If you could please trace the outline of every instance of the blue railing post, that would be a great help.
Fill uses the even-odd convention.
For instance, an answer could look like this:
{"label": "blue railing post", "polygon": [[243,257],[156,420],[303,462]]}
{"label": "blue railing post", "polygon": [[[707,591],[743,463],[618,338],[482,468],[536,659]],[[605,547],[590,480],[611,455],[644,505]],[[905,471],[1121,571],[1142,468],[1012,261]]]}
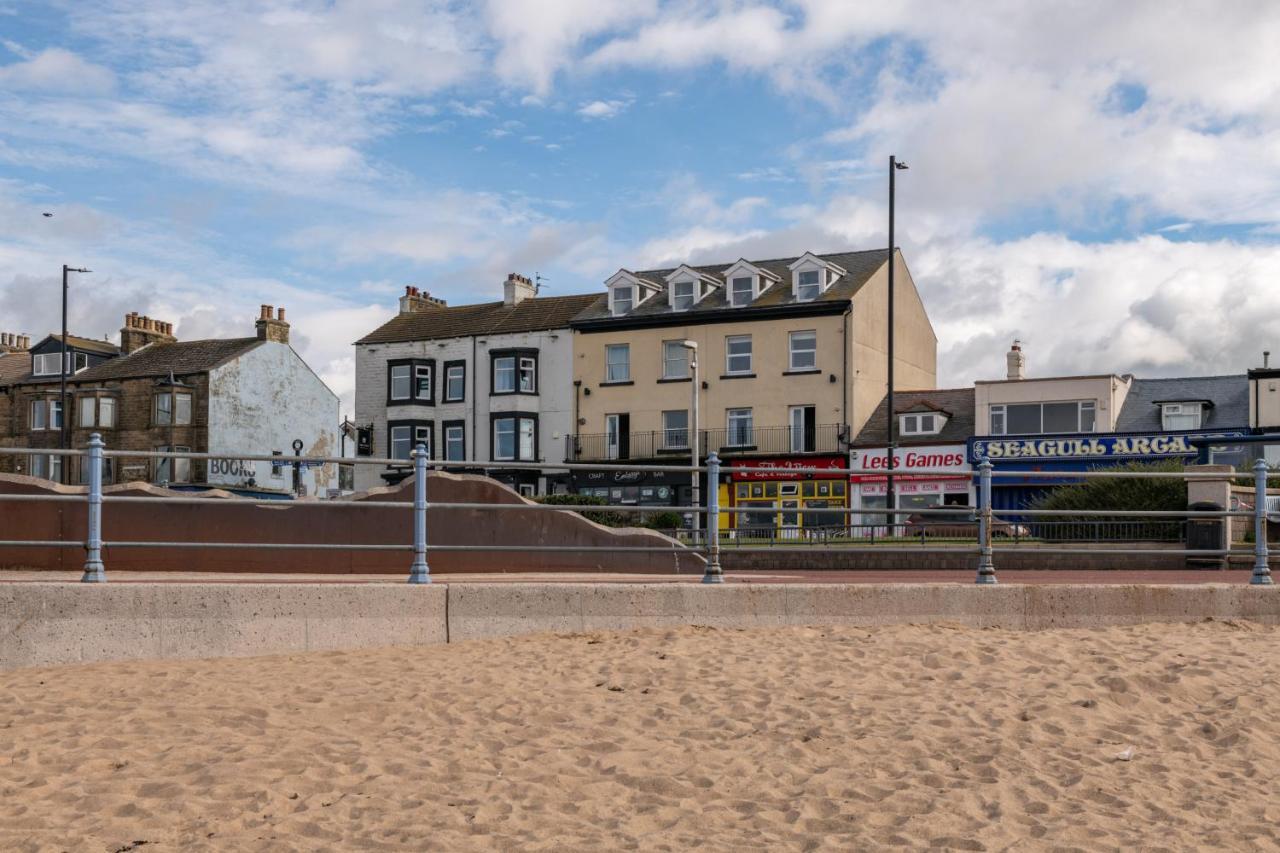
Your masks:
{"label": "blue railing post", "polygon": [[1255,532],[1255,559],[1251,581],[1252,585],[1273,585],[1269,563],[1269,552],[1267,540],[1266,507],[1268,468],[1266,461],[1260,457],[1254,464],[1255,486],[1255,508],[1254,512]]}
{"label": "blue railing post", "polygon": [[81,457],[88,463],[88,491],[86,558],[82,583],[101,583],[106,581],[102,553],[102,480],[104,443],[99,433],[93,433],[90,438],[87,457]]}
{"label": "blue railing post", "polygon": [[987,585],[997,583],[993,561],[992,541],[992,524],[993,520],[991,490],[992,463],[985,455],[979,465],[979,514],[978,518],[979,546],[979,559],[976,583]]}
{"label": "blue railing post", "polygon": [[707,458],[706,503],[705,527],[707,562],[703,580],[704,584],[718,584],[725,583],[720,561],[719,522],[719,486],[720,460],[717,453],[712,451]]}
{"label": "blue railing post", "polygon": [[426,556],[427,540],[426,514],[427,510],[427,480],[428,476],[427,451],[424,444],[419,443],[412,453],[414,464],[414,557],[408,581],[411,584],[427,584],[431,582]]}

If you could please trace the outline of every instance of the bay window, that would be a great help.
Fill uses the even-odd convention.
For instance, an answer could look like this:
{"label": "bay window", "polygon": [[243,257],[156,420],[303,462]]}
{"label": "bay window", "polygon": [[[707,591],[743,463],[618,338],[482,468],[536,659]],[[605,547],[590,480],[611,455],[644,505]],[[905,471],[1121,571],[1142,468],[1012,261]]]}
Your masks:
{"label": "bay window", "polygon": [[538,391],[538,350],[502,350],[492,352],[491,387],[491,395],[516,394],[536,395]]}
{"label": "bay window", "polygon": [[153,412],[153,424],[159,426],[182,425],[189,425],[192,421],[192,396],[191,392],[163,391],[155,394]]}
{"label": "bay window", "polygon": [[434,377],[435,361],[430,359],[401,359],[387,362],[388,405],[434,405]]}
{"label": "bay window", "polygon": [[514,414],[494,416],[492,423],[492,458],[497,461],[537,461],[537,416],[530,414]]}

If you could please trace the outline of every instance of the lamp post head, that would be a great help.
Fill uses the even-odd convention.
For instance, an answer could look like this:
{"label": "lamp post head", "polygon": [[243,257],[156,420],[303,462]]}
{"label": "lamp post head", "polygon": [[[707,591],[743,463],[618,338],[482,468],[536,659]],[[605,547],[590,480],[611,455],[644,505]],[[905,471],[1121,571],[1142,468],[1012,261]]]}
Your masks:
{"label": "lamp post head", "polygon": [[894,168],[900,170],[906,170],[909,168],[907,164],[903,162],[895,160],[894,163]]}

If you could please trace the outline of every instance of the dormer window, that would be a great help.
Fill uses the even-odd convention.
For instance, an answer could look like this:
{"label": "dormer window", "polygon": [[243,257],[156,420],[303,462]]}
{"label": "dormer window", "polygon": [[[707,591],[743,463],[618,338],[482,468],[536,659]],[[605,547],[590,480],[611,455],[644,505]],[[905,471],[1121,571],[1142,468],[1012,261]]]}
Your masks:
{"label": "dormer window", "polygon": [[796,297],[798,301],[811,301],[817,298],[821,292],[821,270],[807,270],[799,273],[796,290]]}
{"label": "dormer window", "polygon": [[781,280],[778,275],[741,259],[722,273],[727,284],[727,301],[730,307],[747,307],[762,295],[771,285]]}
{"label": "dormer window", "polygon": [[742,307],[750,304],[754,297],[755,287],[753,276],[739,276],[731,279],[731,286],[730,303],[731,307]]}
{"label": "dormer window", "polygon": [[939,433],[946,422],[946,416],[940,413],[932,412],[928,413],[912,413],[899,415],[899,433],[903,436],[920,436],[935,435]]}
{"label": "dormer window", "polygon": [[629,285],[619,285],[612,288],[610,292],[611,312],[613,316],[622,316],[631,312],[634,305],[634,288]]}
{"label": "dormer window", "polygon": [[846,274],[845,270],[837,265],[818,256],[807,252],[789,265],[792,275],[792,285],[793,295],[796,301],[803,302],[816,300],[834,283]]}
{"label": "dormer window", "polygon": [[[59,352],[32,355],[33,367],[32,371],[35,376],[54,376],[61,375]],[[73,374],[88,368],[88,359],[87,354],[73,351],[67,351],[66,356],[67,374]]]}
{"label": "dormer window", "polygon": [[684,311],[693,308],[696,296],[696,282],[689,280],[679,280],[672,283],[670,287],[670,303],[673,310]]}
{"label": "dormer window", "polygon": [[1179,403],[1161,403],[1162,427],[1164,431],[1178,431],[1199,429],[1202,425],[1204,407],[1202,403],[1196,402],[1183,402]]}

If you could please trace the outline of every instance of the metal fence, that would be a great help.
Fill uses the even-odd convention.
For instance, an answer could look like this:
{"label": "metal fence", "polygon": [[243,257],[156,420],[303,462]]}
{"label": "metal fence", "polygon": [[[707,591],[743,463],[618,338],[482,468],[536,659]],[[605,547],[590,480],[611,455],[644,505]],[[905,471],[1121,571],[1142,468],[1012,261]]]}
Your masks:
{"label": "metal fence", "polygon": [[[718,485],[723,475],[750,471],[722,466],[718,455],[711,452],[705,465],[646,466],[647,470],[706,475],[705,500],[698,506],[576,505],[561,504],[428,502],[428,470],[475,469],[491,462],[431,460],[422,444],[413,451],[413,501],[333,501],[299,502],[298,507],[343,506],[413,512],[413,542],[362,544],[154,541],[123,541],[104,538],[102,506],[113,501],[207,504],[206,497],[104,496],[102,472],[109,459],[120,457],[167,459],[225,459],[280,463],[279,456],[260,454],[217,454],[186,451],[111,451],[96,433],[87,448],[67,450],[0,448],[0,455],[51,455],[85,458],[88,466],[86,494],[0,494],[0,501],[86,502],[87,522],[84,541],[0,539],[0,547],[83,547],[86,553],[83,582],[105,582],[104,545],[135,548],[179,548],[344,549],[354,551],[401,551],[411,554],[407,579],[414,584],[431,582],[428,555],[431,551],[526,552],[620,551],[677,552],[692,550],[705,555],[704,583],[722,583],[721,550],[728,546],[736,552],[837,547],[869,527],[858,549],[888,553],[920,553],[935,548],[976,555],[978,584],[996,583],[995,554],[1020,548],[1022,538],[1033,539],[1037,554],[1097,554],[1100,550],[1083,545],[1122,533],[1134,547],[1106,547],[1107,556],[1181,554],[1190,558],[1224,558],[1253,553],[1252,584],[1272,584],[1266,526],[1268,506],[1277,505],[1266,493],[1269,469],[1262,459],[1253,466],[1254,504],[1252,510],[1188,510],[1184,511],[993,509],[991,497],[992,478],[1025,476],[1025,472],[994,472],[988,460],[978,465],[978,506],[963,517],[967,528],[956,536],[957,508],[874,509],[870,513],[893,522],[883,525],[852,524],[852,516],[869,514],[863,508],[823,507],[827,517],[844,515],[850,523],[781,530],[718,530],[721,516],[744,511],[721,507]],[[689,544],[673,539],[663,546],[498,545],[479,543],[459,545],[431,544],[426,515],[429,507],[490,511],[686,513],[702,521],[684,536]],[[1193,533],[1207,524],[1226,525],[1229,518],[1253,518],[1253,551],[1233,549],[1228,538],[1218,547],[1200,547]],[[1105,471],[1037,473],[1074,482],[1092,478],[1163,478],[1185,480],[1224,480],[1224,474],[1207,472]],[[502,468],[562,472],[574,470],[633,470],[633,466],[565,463],[505,462]],[[301,457],[288,458],[285,464],[396,465],[404,461],[383,458]],[[820,474],[824,476],[884,473],[862,469],[788,468],[788,475]],[[278,499],[245,499],[236,504],[280,507]],[[954,471],[913,471],[914,476],[954,476]],[[1150,547],[1162,543],[1182,544],[1180,549]],[[910,525],[898,521],[902,516],[918,516]],[[1004,517],[1032,520],[1014,523]],[[929,520],[937,521],[931,537]]]}

